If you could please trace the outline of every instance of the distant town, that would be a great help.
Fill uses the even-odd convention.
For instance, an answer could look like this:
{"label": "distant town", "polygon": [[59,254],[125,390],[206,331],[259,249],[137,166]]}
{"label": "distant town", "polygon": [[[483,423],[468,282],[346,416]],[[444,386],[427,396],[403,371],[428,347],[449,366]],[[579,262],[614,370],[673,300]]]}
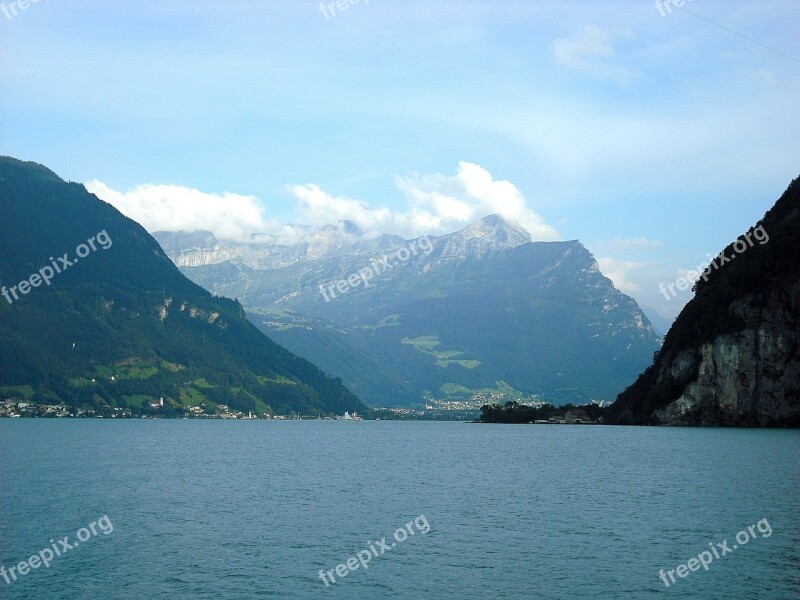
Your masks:
{"label": "distant town", "polygon": [[[374,420],[414,420],[473,421],[481,414],[483,406],[493,408],[481,418],[500,421],[524,419],[532,423],[564,424],[603,422],[594,409],[591,416],[583,409],[569,405],[559,409],[542,401],[536,396],[510,401],[507,393],[499,393],[476,394],[468,400],[453,400],[426,398],[424,407],[410,408],[389,407],[385,408],[372,408],[364,415],[346,412],[342,415],[330,414],[302,415],[295,413],[284,415],[235,410],[224,404],[203,403],[188,407],[176,406],[162,398],[145,403],[140,407],[113,407],[108,405],[77,408],[61,402],[49,404],[16,398],[5,398],[0,404],[0,418],[143,418],[253,420],[343,420],[347,421]],[[595,401],[589,409],[602,408],[604,403]]]}
{"label": "distant town", "polygon": [[110,407],[106,406],[91,409],[71,407],[63,403],[53,404],[43,404],[7,398],[0,403],[0,418],[140,418],[144,419],[167,418],[197,419],[264,420],[292,420],[305,419],[359,421],[365,419],[361,414],[346,412],[342,415],[301,416],[296,414],[287,415],[256,414],[251,411],[245,412],[230,409],[227,405],[205,406],[201,405],[183,408],[168,407],[166,411],[163,398],[151,403],[140,411],[135,411],[129,408]]}
{"label": "distant town", "polygon": [[[508,393],[504,392],[493,392],[489,393],[476,393],[468,400],[459,399],[457,400],[426,398],[426,410],[474,411],[478,411],[485,405],[502,404],[512,399]],[[536,395],[526,398],[515,400],[519,405],[540,408],[546,404]]]}

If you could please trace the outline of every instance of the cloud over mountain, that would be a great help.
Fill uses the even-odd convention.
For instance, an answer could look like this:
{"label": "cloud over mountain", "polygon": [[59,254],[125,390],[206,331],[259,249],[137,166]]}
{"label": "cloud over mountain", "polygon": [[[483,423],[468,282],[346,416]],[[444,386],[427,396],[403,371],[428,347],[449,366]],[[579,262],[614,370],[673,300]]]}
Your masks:
{"label": "cloud over mountain", "polygon": [[268,222],[264,217],[264,211],[257,197],[232,193],[215,194],[203,192],[197,189],[174,185],[163,185],[143,184],[124,192],[116,191],[100,181],[95,180],[85,184],[88,191],[110,204],[130,218],[138,222],[149,231],[186,231],[209,230],[222,239],[245,240],[250,234],[275,228],[278,224]]}
{"label": "cloud over mountain", "polygon": [[287,186],[287,192],[294,201],[296,225],[290,225],[267,217],[267,206],[254,196],[231,193],[213,194],[182,186],[144,184],[122,193],[97,180],[86,184],[90,191],[151,231],[185,231],[210,230],[219,238],[245,241],[258,234],[268,234],[284,241],[298,241],[308,227],[316,228],[343,220],[353,221],[368,238],[387,233],[413,238],[428,234],[444,234],[453,232],[489,214],[497,214],[526,228],[534,240],[549,241],[559,240],[559,234],[528,206],[528,201],[512,182],[495,179],[489,171],[477,164],[460,161],[456,175],[449,176],[438,173],[425,175],[413,174],[396,178],[395,182],[405,201],[405,206],[398,210],[383,206],[374,206],[362,200],[329,194],[314,183]]}

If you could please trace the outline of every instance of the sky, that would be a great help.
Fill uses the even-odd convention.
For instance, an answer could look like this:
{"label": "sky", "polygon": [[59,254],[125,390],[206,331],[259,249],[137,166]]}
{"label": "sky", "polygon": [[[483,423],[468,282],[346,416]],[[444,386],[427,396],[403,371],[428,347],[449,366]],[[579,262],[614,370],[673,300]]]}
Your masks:
{"label": "sky", "polygon": [[291,224],[315,226],[351,219],[369,235],[394,232],[407,238],[451,232],[495,212],[527,228],[535,241],[580,240],[596,256],[602,271],[650,312],[671,320],[691,297],[691,290],[664,292],[664,287],[702,264],[758,221],[800,172],[800,3],[795,0],[704,0],[640,1],[366,0],[319,4],[319,0],[72,0],[4,1],[0,6],[0,154],[42,163],[67,180],[78,182],[151,230],[208,230],[225,239],[240,239],[263,231],[289,239],[298,232]]}

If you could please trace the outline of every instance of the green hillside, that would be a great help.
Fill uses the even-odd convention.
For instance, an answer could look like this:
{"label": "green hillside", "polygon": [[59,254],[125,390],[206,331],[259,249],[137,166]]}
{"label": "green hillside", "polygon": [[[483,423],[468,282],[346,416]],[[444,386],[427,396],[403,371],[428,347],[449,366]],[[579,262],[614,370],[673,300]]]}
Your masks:
{"label": "green hillside", "polygon": [[134,411],[163,396],[166,414],[176,414],[186,406],[224,404],[236,410],[266,413],[312,415],[364,410],[363,404],[336,379],[329,378],[315,366],[272,342],[251,324],[236,301],[212,295],[184,277],[144,229],[86,191],[83,185],[65,182],[43,166],[6,157],[0,158],[0,281],[0,390],[3,396],[18,395],[40,402],[64,402],[74,407],[128,407]]}

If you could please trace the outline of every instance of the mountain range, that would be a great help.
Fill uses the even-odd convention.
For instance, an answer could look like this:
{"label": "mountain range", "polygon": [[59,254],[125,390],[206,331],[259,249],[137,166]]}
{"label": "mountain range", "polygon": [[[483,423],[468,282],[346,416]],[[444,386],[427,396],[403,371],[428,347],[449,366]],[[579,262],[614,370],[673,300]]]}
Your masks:
{"label": "mountain range", "polygon": [[156,412],[176,415],[191,407],[211,414],[222,405],[245,413],[314,415],[366,410],[364,405],[336,379],[330,378],[312,364],[274,343],[249,322],[240,303],[208,292],[184,277],[153,238],[139,225],[87,191],[82,184],[67,183],[42,165],[1,157],[0,162],[0,292],[0,391],[4,397],[16,397],[40,404],[64,404],[102,412],[112,410],[147,412],[152,403],[158,405]]}
{"label": "mountain range", "polygon": [[413,406],[451,402],[461,406],[487,399],[532,399],[559,405],[618,400],[606,410],[607,422],[641,424],[799,426],[800,418],[800,179],[795,180],[765,217],[723,251],[695,283],[695,293],[662,342],[635,301],[616,289],[581,242],[533,242],[526,230],[493,214],[451,234],[408,240],[390,234],[370,238],[349,221],[305,232],[303,240],[287,244],[260,234],[245,241],[218,240],[210,231],[149,233],[76,183],[67,183],[43,166],[0,156],[0,394],[42,405],[60,403],[104,414],[112,411],[173,416],[192,411],[213,415],[223,408],[258,414],[324,415],[370,411],[354,393],[374,406]]}
{"label": "mountain range", "polygon": [[310,232],[306,240],[291,245],[255,238],[244,243],[217,239],[209,232],[154,232],[154,236],[184,274],[213,293],[237,298],[244,305],[251,320],[277,342],[338,377],[367,404],[383,406],[416,406],[439,402],[463,402],[501,392],[508,398],[531,398],[557,404],[612,400],[646,367],[661,341],[635,300],[620,292],[600,271],[596,260],[580,242],[532,242],[528,231],[494,214],[449,235],[408,240],[390,234],[368,239],[355,224],[345,221]]}

